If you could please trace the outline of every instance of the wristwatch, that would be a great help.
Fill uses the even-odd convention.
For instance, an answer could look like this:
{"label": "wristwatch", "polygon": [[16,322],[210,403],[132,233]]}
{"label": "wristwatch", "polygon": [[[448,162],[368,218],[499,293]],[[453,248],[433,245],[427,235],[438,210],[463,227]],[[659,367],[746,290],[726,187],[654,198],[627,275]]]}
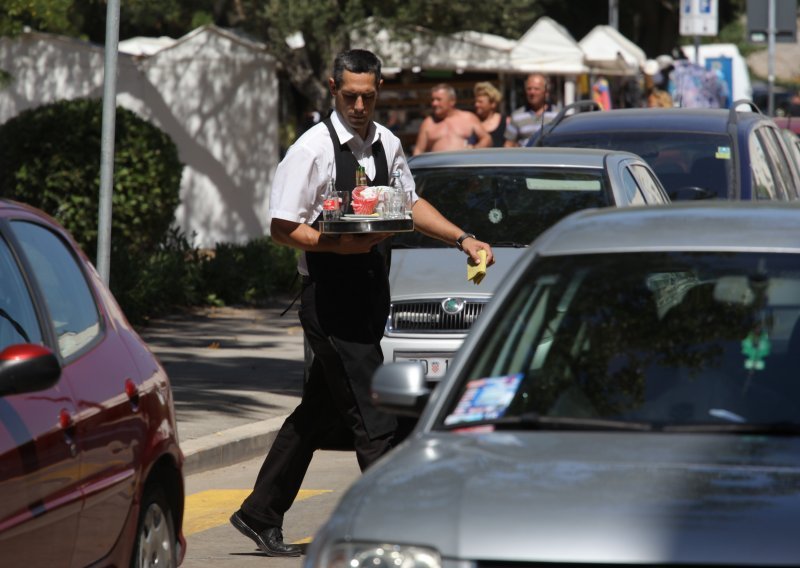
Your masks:
{"label": "wristwatch", "polygon": [[462,251],[463,251],[462,242],[468,238],[472,238],[474,239],[476,238],[474,234],[468,233],[464,233],[458,237],[455,243],[457,248]]}

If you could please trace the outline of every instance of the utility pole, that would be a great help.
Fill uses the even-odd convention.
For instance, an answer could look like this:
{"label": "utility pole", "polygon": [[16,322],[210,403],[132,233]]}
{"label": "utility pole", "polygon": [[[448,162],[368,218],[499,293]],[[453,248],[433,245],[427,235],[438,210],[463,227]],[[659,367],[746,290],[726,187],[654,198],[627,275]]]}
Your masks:
{"label": "utility pole", "polygon": [[101,145],[100,189],[98,219],[97,265],[98,273],[107,286],[110,280],[110,254],[113,182],[116,105],[116,91],[119,21],[119,0],[108,0],[106,23],[103,103]]}
{"label": "utility pole", "polygon": [[608,25],[613,28],[619,30],[619,0],[609,0],[609,10]]}
{"label": "utility pole", "polygon": [[776,9],[775,0],[769,0],[768,3],[768,91],[768,116],[774,116],[774,94],[775,72],[775,61],[776,25]]}

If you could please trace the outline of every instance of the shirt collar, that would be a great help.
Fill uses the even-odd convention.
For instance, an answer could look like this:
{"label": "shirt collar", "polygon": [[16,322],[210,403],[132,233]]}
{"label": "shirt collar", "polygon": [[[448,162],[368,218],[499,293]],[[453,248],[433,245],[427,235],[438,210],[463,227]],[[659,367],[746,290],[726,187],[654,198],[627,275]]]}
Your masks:
{"label": "shirt collar", "polygon": [[352,140],[356,145],[361,144],[372,145],[379,137],[377,130],[373,121],[370,122],[366,140],[362,140],[359,134],[346,123],[339,114],[338,110],[334,110],[331,116],[331,121],[341,144],[349,144]]}

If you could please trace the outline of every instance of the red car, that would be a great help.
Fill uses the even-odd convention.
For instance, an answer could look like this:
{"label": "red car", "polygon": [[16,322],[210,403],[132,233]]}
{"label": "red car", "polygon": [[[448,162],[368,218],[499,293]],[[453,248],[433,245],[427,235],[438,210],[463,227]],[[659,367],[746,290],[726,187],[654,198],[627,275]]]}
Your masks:
{"label": "red car", "polygon": [[42,212],[18,203],[0,200],[0,439],[0,557],[6,566],[177,566],[183,559],[186,543],[181,531],[184,503],[183,457],[178,443],[173,399],[169,379],[160,364],[134,330],[91,264],[62,226]]}

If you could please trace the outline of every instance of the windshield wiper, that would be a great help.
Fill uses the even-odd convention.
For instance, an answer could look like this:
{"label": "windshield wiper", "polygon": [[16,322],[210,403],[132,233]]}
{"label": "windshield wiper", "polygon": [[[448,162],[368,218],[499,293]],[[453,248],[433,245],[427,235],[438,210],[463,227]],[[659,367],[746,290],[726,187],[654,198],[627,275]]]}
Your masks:
{"label": "windshield wiper", "polygon": [[548,430],[612,430],[635,431],[652,431],[654,426],[649,423],[596,418],[560,417],[544,416],[532,412],[520,415],[506,416],[498,418],[459,422],[445,425],[443,429],[450,430],[480,426],[494,426],[495,430],[535,429]]}
{"label": "windshield wiper", "polygon": [[723,433],[746,434],[762,434],[795,436],[800,434],[800,423],[784,421],[785,422],[763,423],[722,423],[712,424],[708,423],[663,425],[659,430],[666,432],[686,433],[690,432],[695,433]]}
{"label": "windshield wiper", "polygon": [[529,243],[520,243],[512,241],[498,241],[490,243],[492,247],[502,247],[521,248],[529,247]]}

